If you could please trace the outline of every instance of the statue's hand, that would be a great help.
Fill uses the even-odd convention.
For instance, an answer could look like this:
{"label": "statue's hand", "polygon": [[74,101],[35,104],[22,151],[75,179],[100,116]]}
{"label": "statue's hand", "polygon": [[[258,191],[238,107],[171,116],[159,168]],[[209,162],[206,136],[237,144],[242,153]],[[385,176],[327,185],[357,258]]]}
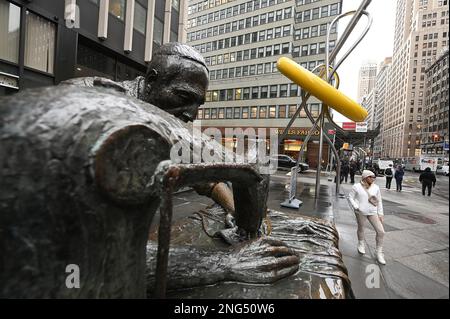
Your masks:
{"label": "statue's hand", "polygon": [[229,268],[227,272],[227,279],[243,282],[252,283],[272,283],[280,279],[293,274],[298,270],[299,264],[299,259],[294,250],[287,247],[283,242],[266,237],[254,241],[248,242],[235,248],[230,255],[227,264]]}

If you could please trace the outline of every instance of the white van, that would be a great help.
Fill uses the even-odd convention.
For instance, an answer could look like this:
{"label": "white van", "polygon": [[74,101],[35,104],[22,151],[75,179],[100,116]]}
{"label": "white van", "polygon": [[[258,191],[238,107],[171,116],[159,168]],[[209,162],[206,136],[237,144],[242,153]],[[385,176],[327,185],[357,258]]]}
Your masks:
{"label": "white van", "polygon": [[384,172],[389,166],[390,164],[393,169],[395,168],[394,163],[392,160],[382,159],[378,159],[373,161],[373,164],[376,169],[378,174],[384,174]]}
{"label": "white van", "polygon": [[438,164],[438,158],[436,157],[423,155],[419,157],[409,158],[408,157],[405,161],[405,170],[407,170],[417,172],[423,171],[428,167],[432,170],[430,171],[436,172]]}

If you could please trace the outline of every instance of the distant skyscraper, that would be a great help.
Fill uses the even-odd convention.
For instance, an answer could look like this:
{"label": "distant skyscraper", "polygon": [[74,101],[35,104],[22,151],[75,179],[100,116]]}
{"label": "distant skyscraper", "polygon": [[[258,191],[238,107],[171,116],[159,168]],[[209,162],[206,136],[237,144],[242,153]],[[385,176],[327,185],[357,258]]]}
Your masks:
{"label": "distant skyscraper", "polygon": [[384,154],[394,158],[401,158],[417,156],[421,154],[420,144],[425,102],[425,91],[426,69],[434,60],[443,47],[448,46],[449,11],[447,0],[397,0],[397,8],[395,28],[393,60],[388,85],[390,93],[385,107],[383,145],[385,146],[383,150]]}
{"label": "distant skyscraper", "polygon": [[358,87],[358,102],[362,102],[364,97],[366,96],[374,89],[377,72],[377,65],[374,63],[369,63],[362,65],[359,72]]}
{"label": "distant skyscraper", "polygon": [[379,137],[375,138],[374,145],[374,157],[382,157],[383,153],[382,151],[383,149],[382,141],[383,139],[384,129],[383,125],[384,111],[386,107],[387,99],[387,82],[389,77],[390,67],[392,62],[392,58],[388,57],[382,62],[380,64],[377,76],[376,81],[375,89],[377,93],[377,106],[374,113],[374,121],[375,129],[379,124],[380,128],[380,132]]}
{"label": "distant skyscraper", "polygon": [[[426,96],[424,116],[424,122],[422,132],[422,139],[421,148],[423,154],[428,154],[445,155],[448,159],[449,153],[448,149],[449,133],[449,54],[448,47],[439,58],[431,66],[427,68]],[[447,142],[447,150],[444,144]]]}

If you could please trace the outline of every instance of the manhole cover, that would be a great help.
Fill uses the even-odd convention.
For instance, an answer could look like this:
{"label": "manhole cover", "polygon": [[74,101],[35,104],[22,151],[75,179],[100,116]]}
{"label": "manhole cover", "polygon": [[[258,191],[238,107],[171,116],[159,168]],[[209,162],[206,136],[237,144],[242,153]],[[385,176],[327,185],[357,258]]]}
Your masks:
{"label": "manhole cover", "polygon": [[404,219],[413,221],[418,222],[424,224],[436,224],[436,221],[435,221],[431,219],[420,215],[409,213],[394,213],[393,215],[397,216]]}

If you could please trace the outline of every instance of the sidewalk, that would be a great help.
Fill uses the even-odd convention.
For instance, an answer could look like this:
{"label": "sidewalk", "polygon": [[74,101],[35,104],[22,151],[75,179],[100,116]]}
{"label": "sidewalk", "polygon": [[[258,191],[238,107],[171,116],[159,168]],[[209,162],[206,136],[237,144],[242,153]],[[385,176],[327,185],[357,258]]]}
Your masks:
{"label": "sidewalk", "polygon": [[[433,202],[424,201],[422,195],[405,185],[403,193],[398,193],[394,190],[388,191],[381,186],[385,215],[385,252],[387,265],[378,267],[375,258],[375,233],[368,222],[366,226],[366,255],[362,256],[357,253],[356,221],[346,198],[334,197],[335,184],[327,180],[327,176],[321,177],[320,198],[316,206],[315,199],[315,173],[300,174],[297,187],[298,198],[304,202],[298,211],[280,207],[280,203],[285,200],[288,193],[286,186],[290,179],[285,172],[279,172],[271,177],[270,191],[268,201],[268,208],[275,210],[320,218],[334,221],[340,235],[340,248],[351,279],[353,290],[357,298],[449,298],[449,227],[448,201],[444,198],[436,196],[432,198]],[[213,203],[210,199],[198,195],[192,191],[179,193],[174,196],[174,219],[186,216]],[[370,289],[366,287],[367,269],[371,265],[381,270],[380,287]],[[341,193],[348,194],[352,185],[342,184]],[[384,178],[376,178],[379,185],[384,185]],[[355,182],[359,182],[358,176]]]}
{"label": "sidewalk", "polygon": [[[362,256],[356,251],[357,238],[356,233],[357,226],[353,213],[350,209],[346,198],[338,198],[334,204],[334,210],[335,223],[340,235],[340,249],[344,256],[344,261],[347,266],[355,295],[360,298],[449,298],[449,233],[448,200],[436,197],[432,198],[432,204],[414,190],[410,190],[405,184],[404,192],[398,193],[393,189],[387,191],[384,187],[384,178],[377,178],[377,183],[381,188],[383,200],[385,217],[385,230],[384,249],[387,262],[386,266],[380,266],[381,272],[380,288],[366,288],[366,266],[375,264],[375,233],[368,222],[365,230],[367,249],[366,255]],[[351,188],[351,184],[342,184],[341,193],[348,194]],[[355,181],[359,182],[360,178]]]}

